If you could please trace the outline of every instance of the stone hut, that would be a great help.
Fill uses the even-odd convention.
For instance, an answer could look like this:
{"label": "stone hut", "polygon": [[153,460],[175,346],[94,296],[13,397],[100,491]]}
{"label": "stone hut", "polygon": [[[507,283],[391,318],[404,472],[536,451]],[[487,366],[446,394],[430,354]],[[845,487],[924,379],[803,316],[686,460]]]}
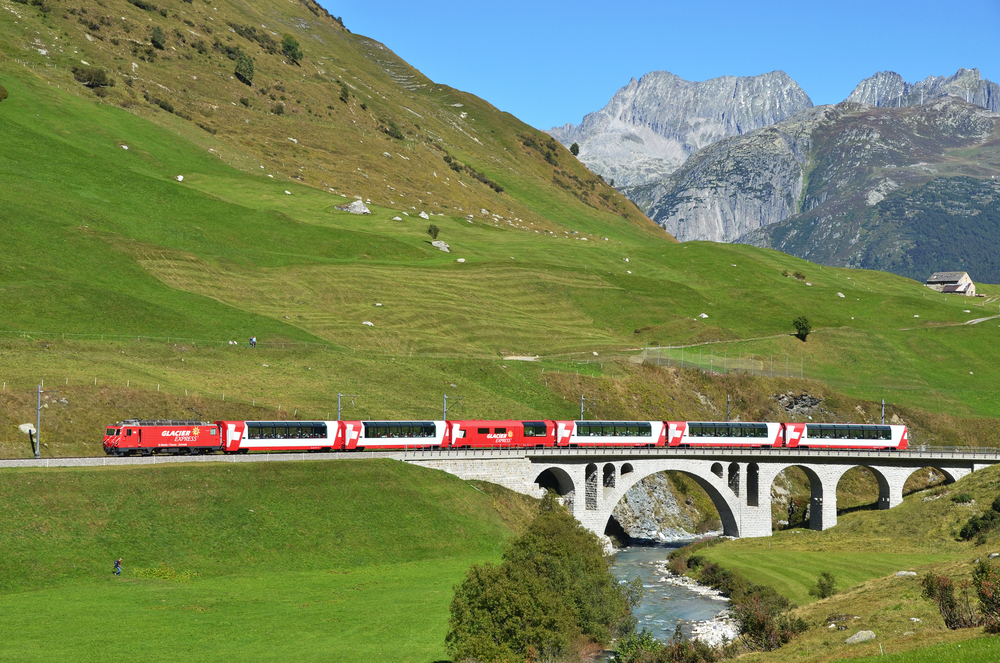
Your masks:
{"label": "stone hut", "polygon": [[967,272],[938,272],[931,275],[924,284],[928,287],[939,292],[959,294],[967,296],[975,296],[975,286]]}

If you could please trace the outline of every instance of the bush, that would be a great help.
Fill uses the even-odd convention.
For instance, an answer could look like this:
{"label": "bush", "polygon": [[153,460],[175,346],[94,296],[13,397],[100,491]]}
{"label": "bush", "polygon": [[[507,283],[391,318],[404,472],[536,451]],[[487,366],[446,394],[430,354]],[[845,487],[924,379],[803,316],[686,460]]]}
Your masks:
{"label": "bush", "polygon": [[163,31],[159,26],[155,26],[152,31],[151,43],[157,50],[164,50],[166,41],[165,35]]}
{"label": "bush", "polygon": [[247,108],[249,108],[251,104],[249,99],[245,97],[241,97],[239,100],[240,104]]}
{"label": "bush", "polygon": [[582,527],[549,493],[541,502],[538,514],[524,533],[509,543],[498,566],[490,563],[473,566],[455,592],[450,608],[449,630],[445,641],[454,660],[513,661],[559,659],[567,656],[574,644],[590,641],[605,645],[614,637],[626,635],[634,630],[635,620],[631,611],[641,597],[641,582],[619,584],[610,572],[610,561],[596,536]]}
{"label": "bush", "polygon": [[985,631],[992,634],[1000,633],[1000,573],[989,560],[981,558],[973,572],[973,583],[977,591],[981,616]]}
{"label": "bush", "polygon": [[167,100],[163,99],[156,99],[155,102],[160,108],[170,113],[174,113],[175,109],[171,102]]}
{"label": "bush", "polygon": [[936,602],[940,613],[947,627],[953,629],[972,627],[978,625],[980,620],[972,608],[969,600],[968,591],[969,587],[972,583],[967,582],[962,585],[963,595],[961,599],[956,596],[954,583],[948,576],[928,574],[920,580],[923,587],[923,596]]}
{"label": "bush", "polygon": [[427,233],[431,236],[432,240],[436,240],[438,236],[440,231],[439,227],[434,224],[430,224],[427,229]]}
{"label": "bush", "polygon": [[87,67],[73,67],[72,71],[76,80],[82,83],[89,88],[97,88],[113,86],[114,82],[103,68],[85,66]]}
{"label": "bush", "polygon": [[289,34],[285,34],[282,39],[281,46],[282,52],[292,63],[297,65],[304,56],[300,46],[296,39]]}
{"label": "bush", "polygon": [[805,316],[800,316],[791,321],[796,330],[796,337],[805,342],[807,337],[811,331],[811,324]]}
{"label": "bush", "polygon": [[974,498],[971,494],[967,493],[961,493],[951,498],[951,501],[955,503],[968,503],[973,502]]}
{"label": "bush", "polygon": [[254,64],[249,55],[241,51],[237,56],[236,60],[235,75],[240,81],[247,85],[251,85],[254,77]]}
{"label": "bush", "polygon": [[823,599],[830,597],[836,593],[836,585],[835,576],[829,572],[823,571],[820,575],[815,586],[809,589],[809,594],[818,598]]}
{"label": "bush", "polygon": [[578,144],[577,143],[573,143],[570,147],[570,151],[573,156],[578,156],[579,154],[580,149]]}
{"label": "bush", "polygon": [[8,98],[8,93],[7,89],[0,85],[0,102]]}
{"label": "bush", "polygon": [[283,104],[279,103],[272,106],[272,113],[276,115],[283,115],[285,111],[285,107]]}
{"label": "bush", "polygon": [[339,98],[342,102],[347,103],[349,99],[350,92],[348,86],[342,81],[338,81],[341,89],[341,94],[340,92]]}

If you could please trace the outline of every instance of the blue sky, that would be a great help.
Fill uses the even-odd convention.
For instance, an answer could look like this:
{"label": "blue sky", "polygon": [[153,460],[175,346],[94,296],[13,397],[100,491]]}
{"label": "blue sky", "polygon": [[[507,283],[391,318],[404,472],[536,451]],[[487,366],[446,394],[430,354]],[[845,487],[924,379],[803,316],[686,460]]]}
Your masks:
{"label": "blue sky", "polygon": [[470,92],[540,130],[570,122],[579,123],[584,114],[602,108],[620,87],[650,71],[666,70],[693,82],[724,75],[752,75],[782,69],[798,82],[816,104],[841,102],[859,81],[881,70],[895,70],[910,82],[932,75],[952,75],[961,67],[978,67],[983,77],[1000,83],[1000,48],[996,39],[1000,21],[1000,0],[907,1],[769,2],[675,2],[638,0],[628,3],[510,1],[494,2],[444,0],[425,4],[390,0],[319,0],[332,14],[342,17],[348,30],[379,40],[434,81]]}

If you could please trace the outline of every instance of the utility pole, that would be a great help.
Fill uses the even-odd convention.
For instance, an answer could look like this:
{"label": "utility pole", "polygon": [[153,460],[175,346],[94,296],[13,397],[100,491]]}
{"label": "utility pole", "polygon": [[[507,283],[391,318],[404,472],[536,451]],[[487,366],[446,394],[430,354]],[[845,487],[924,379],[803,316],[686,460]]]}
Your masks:
{"label": "utility pole", "polygon": [[726,418],[727,424],[730,420],[730,402],[731,398],[729,394],[727,394],[727,416]]}
{"label": "utility pole", "polygon": [[587,398],[581,394],[580,405],[580,420],[583,422],[584,418],[585,404],[584,406],[585,401],[597,402],[600,400],[592,398]]}
{"label": "utility pole", "polygon": [[881,421],[882,425],[884,425],[885,417],[885,402],[883,397],[881,407]]}
{"label": "utility pole", "polygon": [[36,458],[40,458],[40,423],[41,401],[41,397],[42,389],[40,384],[37,389],[37,397],[36,420],[34,454]]}
{"label": "utility pole", "polygon": [[[448,397],[446,393],[443,397],[443,414],[442,419],[447,420],[448,402]],[[465,397],[452,397],[453,400],[457,399],[458,403],[455,405],[453,405],[453,408],[459,406],[464,398]]]}
{"label": "utility pole", "polygon": [[341,420],[342,402],[342,398],[351,398],[351,406],[355,405],[353,399],[358,397],[358,395],[348,395],[342,394],[338,392],[338,410],[337,408],[338,415],[337,420],[339,421]]}

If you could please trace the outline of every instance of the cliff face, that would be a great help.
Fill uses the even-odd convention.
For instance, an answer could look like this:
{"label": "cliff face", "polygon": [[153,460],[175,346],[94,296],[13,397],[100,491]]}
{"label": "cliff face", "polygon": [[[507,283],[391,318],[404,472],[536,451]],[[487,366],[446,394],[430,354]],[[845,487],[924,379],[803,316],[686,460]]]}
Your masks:
{"label": "cliff face", "polygon": [[774,123],[802,110],[813,107],[809,97],[785,72],[778,71],[751,77],[721,77],[702,82],[690,82],[663,71],[649,73],[621,88],[603,110],[588,114],[578,126],[570,124],[552,129],[548,132],[565,145],[580,144],[580,161],[607,181],[614,180],[617,187],[633,187],[656,182],[676,170],[694,152],[726,137],[740,135]]}
{"label": "cliff face", "polygon": [[867,210],[898,189],[919,185],[942,173],[983,176],[1000,173],[1000,162],[995,155],[994,134],[1000,116],[946,95],[922,105],[898,108],[877,107],[847,102],[811,109],[769,127],[715,143],[692,156],[678,171],[659,183],[624,190],[648,215],[680,240],[738,241],[779,249],[826,264],[860,264],[860,257],[852,261],[848,255],[864,247],[858,224]]}
{"label": "cliff face", "polygon": [[951,96],[995,112],[1000,111],[1000,86],[996,83],[981,78],[979,70],[962,68],[952,76],[929,76],[921,81],[914,83],[907,82],[897,73],[890,71],[880,72],[862,81],[845,101],[885,107],[896,107],[921,105],[945,96]]}

